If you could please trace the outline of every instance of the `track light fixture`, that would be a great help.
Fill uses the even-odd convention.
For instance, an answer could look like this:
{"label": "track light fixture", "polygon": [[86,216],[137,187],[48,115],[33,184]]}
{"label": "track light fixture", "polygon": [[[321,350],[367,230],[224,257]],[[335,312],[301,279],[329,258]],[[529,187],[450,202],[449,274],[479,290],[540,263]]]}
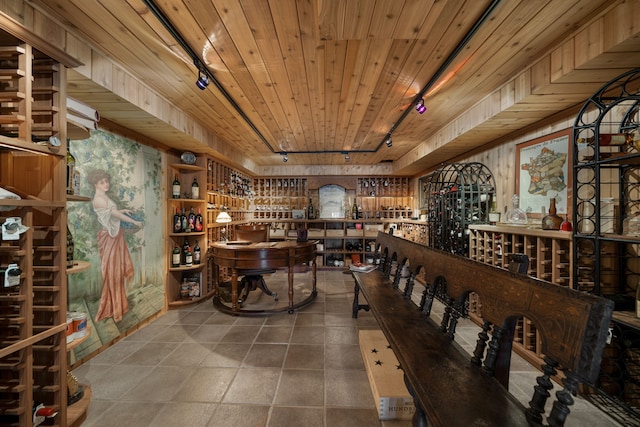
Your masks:
{"label": "track light fixture", "polygon": [[203,73],[199,69],[199,73],[198,78],[196,82],[196,85],[199,89],[204,90],[209,84],[209,80],[207,75]]}
{"label": "track light fixture", "polygon": [[427,109],[425,105],[424,104],[424,100],[425,99],[421,98],[417,101],[416,106],[416,110],[419,114],[423,114],[426,110]]}
{"label": "track light fixture", "polygon": [[285,153],[284,153],[283,157],[283,161],[285,164],[288,160],[288,155]]}
{"label": "track light fixture", "polygon": [[346,153],[345,154],[345,162],[349,162],[350,160],[350,156],[348,152]]}
{"label": "track light fixture", "polygon": [[385,142],[387,146],[388,147],[392,147],[392,141],[391,134],[388,134],[386,139]]}

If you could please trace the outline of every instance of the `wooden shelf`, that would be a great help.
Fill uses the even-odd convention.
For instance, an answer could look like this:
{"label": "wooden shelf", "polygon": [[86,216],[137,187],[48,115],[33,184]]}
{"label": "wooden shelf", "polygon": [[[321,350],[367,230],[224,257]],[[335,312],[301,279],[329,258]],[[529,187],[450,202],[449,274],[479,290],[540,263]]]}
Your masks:
{"label": "wooden shelf", "polygon": [[192,165],[181,163],[173,163],[169,165],[171,168],[183,171],[190,171],[192,172],[203,171],[207,170],[203,167],[198,165]]}
{"label": "wooden shelf", "polygon": [[195,264],[191,266],[169,267],[169,271],[175,272],[180,271],[187,271],[201,269],[205,266],[205,264],[201,262],[200,264]]}
{"label": "wooden shelf", "polygon": [[214,293],[213,289],[199,297],[191,299],[180,299],[172,301],[168,303],[169,308],[177,308],[196,303],[211,297]]}
{"label": "wooden shelf", "polygon": [[68,202],[78,201],[83,202],[87,202],[93,200],[89,197],[77,195],[69,195],[69,193],[66,197]]}
{"label": "wooden shelf", "polygon": [[88,269],[92,266],[89,262],[81,260],[76,260],[78,261],[74,261],[74,266],[66,269],[66,273],[69,274],[74,274]]}
{"label": "wooden shelf", "polygon": [[72,350],[88,339],[91,333],[89,329],[89,325],[87,325],[86,329],[87,333],[82,337],[77,339],[75,339],[69,343],[67,343],[66,348],[67,352]]}
{"label": "wooden shelf", "polygon": [[83,384],[84,390],[84,396],[78,401],[71,405],[67,407],[67,427],[78,427],[86,420],[87,412],[91,399],[92,395],[92,391],[90,386]]}

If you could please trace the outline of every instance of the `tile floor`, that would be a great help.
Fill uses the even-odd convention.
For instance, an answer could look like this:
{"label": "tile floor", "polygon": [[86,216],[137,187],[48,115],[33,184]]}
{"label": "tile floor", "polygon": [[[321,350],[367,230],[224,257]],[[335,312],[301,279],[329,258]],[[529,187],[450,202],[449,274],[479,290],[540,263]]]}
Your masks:
{"label": "tile floor", "polygon": [[[235,317],[216,311],[210,300],[167,313],[152,323],[122,340],[73,371],[78,379],[92,387],[93,397],[84,427],[120,427],[124,425],[159,427],[198,426],[269,427],[293,426],[298,427],[368,427],[372,426],[401,427],[411,426],[409,421],[379,421],[358,343],[358,329],[378,328],[370,313],[362,312],[357,320],[350,318],[353,282],[350,276],[339,271],[318,270],[318,298],[309,306],[291,315],[285,313],[264,317]],[[579,397],[568,419],[567,426],[613,426],[617,424]],[[537,371],[517,356],[513,362],[511,391],[527,402]],[[457,340],[470,349],[477,333],[472,323],[460,324]],[[267,280],[271,287],[285,283],[286,274],[279,271]],[[296,288],[309,282],[309,273],[297,273]],[[256,291],[251,294],[266,305],[274,301]]]}

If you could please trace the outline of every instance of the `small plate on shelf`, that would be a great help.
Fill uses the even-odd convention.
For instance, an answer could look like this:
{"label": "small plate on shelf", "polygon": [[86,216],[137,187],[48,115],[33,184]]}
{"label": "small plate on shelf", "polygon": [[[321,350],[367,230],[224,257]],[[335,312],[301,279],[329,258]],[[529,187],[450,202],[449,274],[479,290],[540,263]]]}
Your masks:
{"label": "small plate on shelf", "polygon": [[183,152],[180,157],[181,161],[186,164],[193,165],[196,161],[196,157],[194,153],[190,152],[186,151],[188,152]]}

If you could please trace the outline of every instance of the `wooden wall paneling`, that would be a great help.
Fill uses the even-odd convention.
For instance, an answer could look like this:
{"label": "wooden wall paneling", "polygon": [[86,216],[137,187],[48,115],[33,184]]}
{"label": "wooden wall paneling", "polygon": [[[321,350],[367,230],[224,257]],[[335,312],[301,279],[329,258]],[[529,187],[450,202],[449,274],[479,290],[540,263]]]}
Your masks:
{"label": "wooden wall paneling", "polygon": [[640,42],[637,37],[640,30],[640,3],[632,1],[617,4],[603,16],[604,31],[603,35],[604,43],[604,49],[608,51],[613,50],[631,52]]}

